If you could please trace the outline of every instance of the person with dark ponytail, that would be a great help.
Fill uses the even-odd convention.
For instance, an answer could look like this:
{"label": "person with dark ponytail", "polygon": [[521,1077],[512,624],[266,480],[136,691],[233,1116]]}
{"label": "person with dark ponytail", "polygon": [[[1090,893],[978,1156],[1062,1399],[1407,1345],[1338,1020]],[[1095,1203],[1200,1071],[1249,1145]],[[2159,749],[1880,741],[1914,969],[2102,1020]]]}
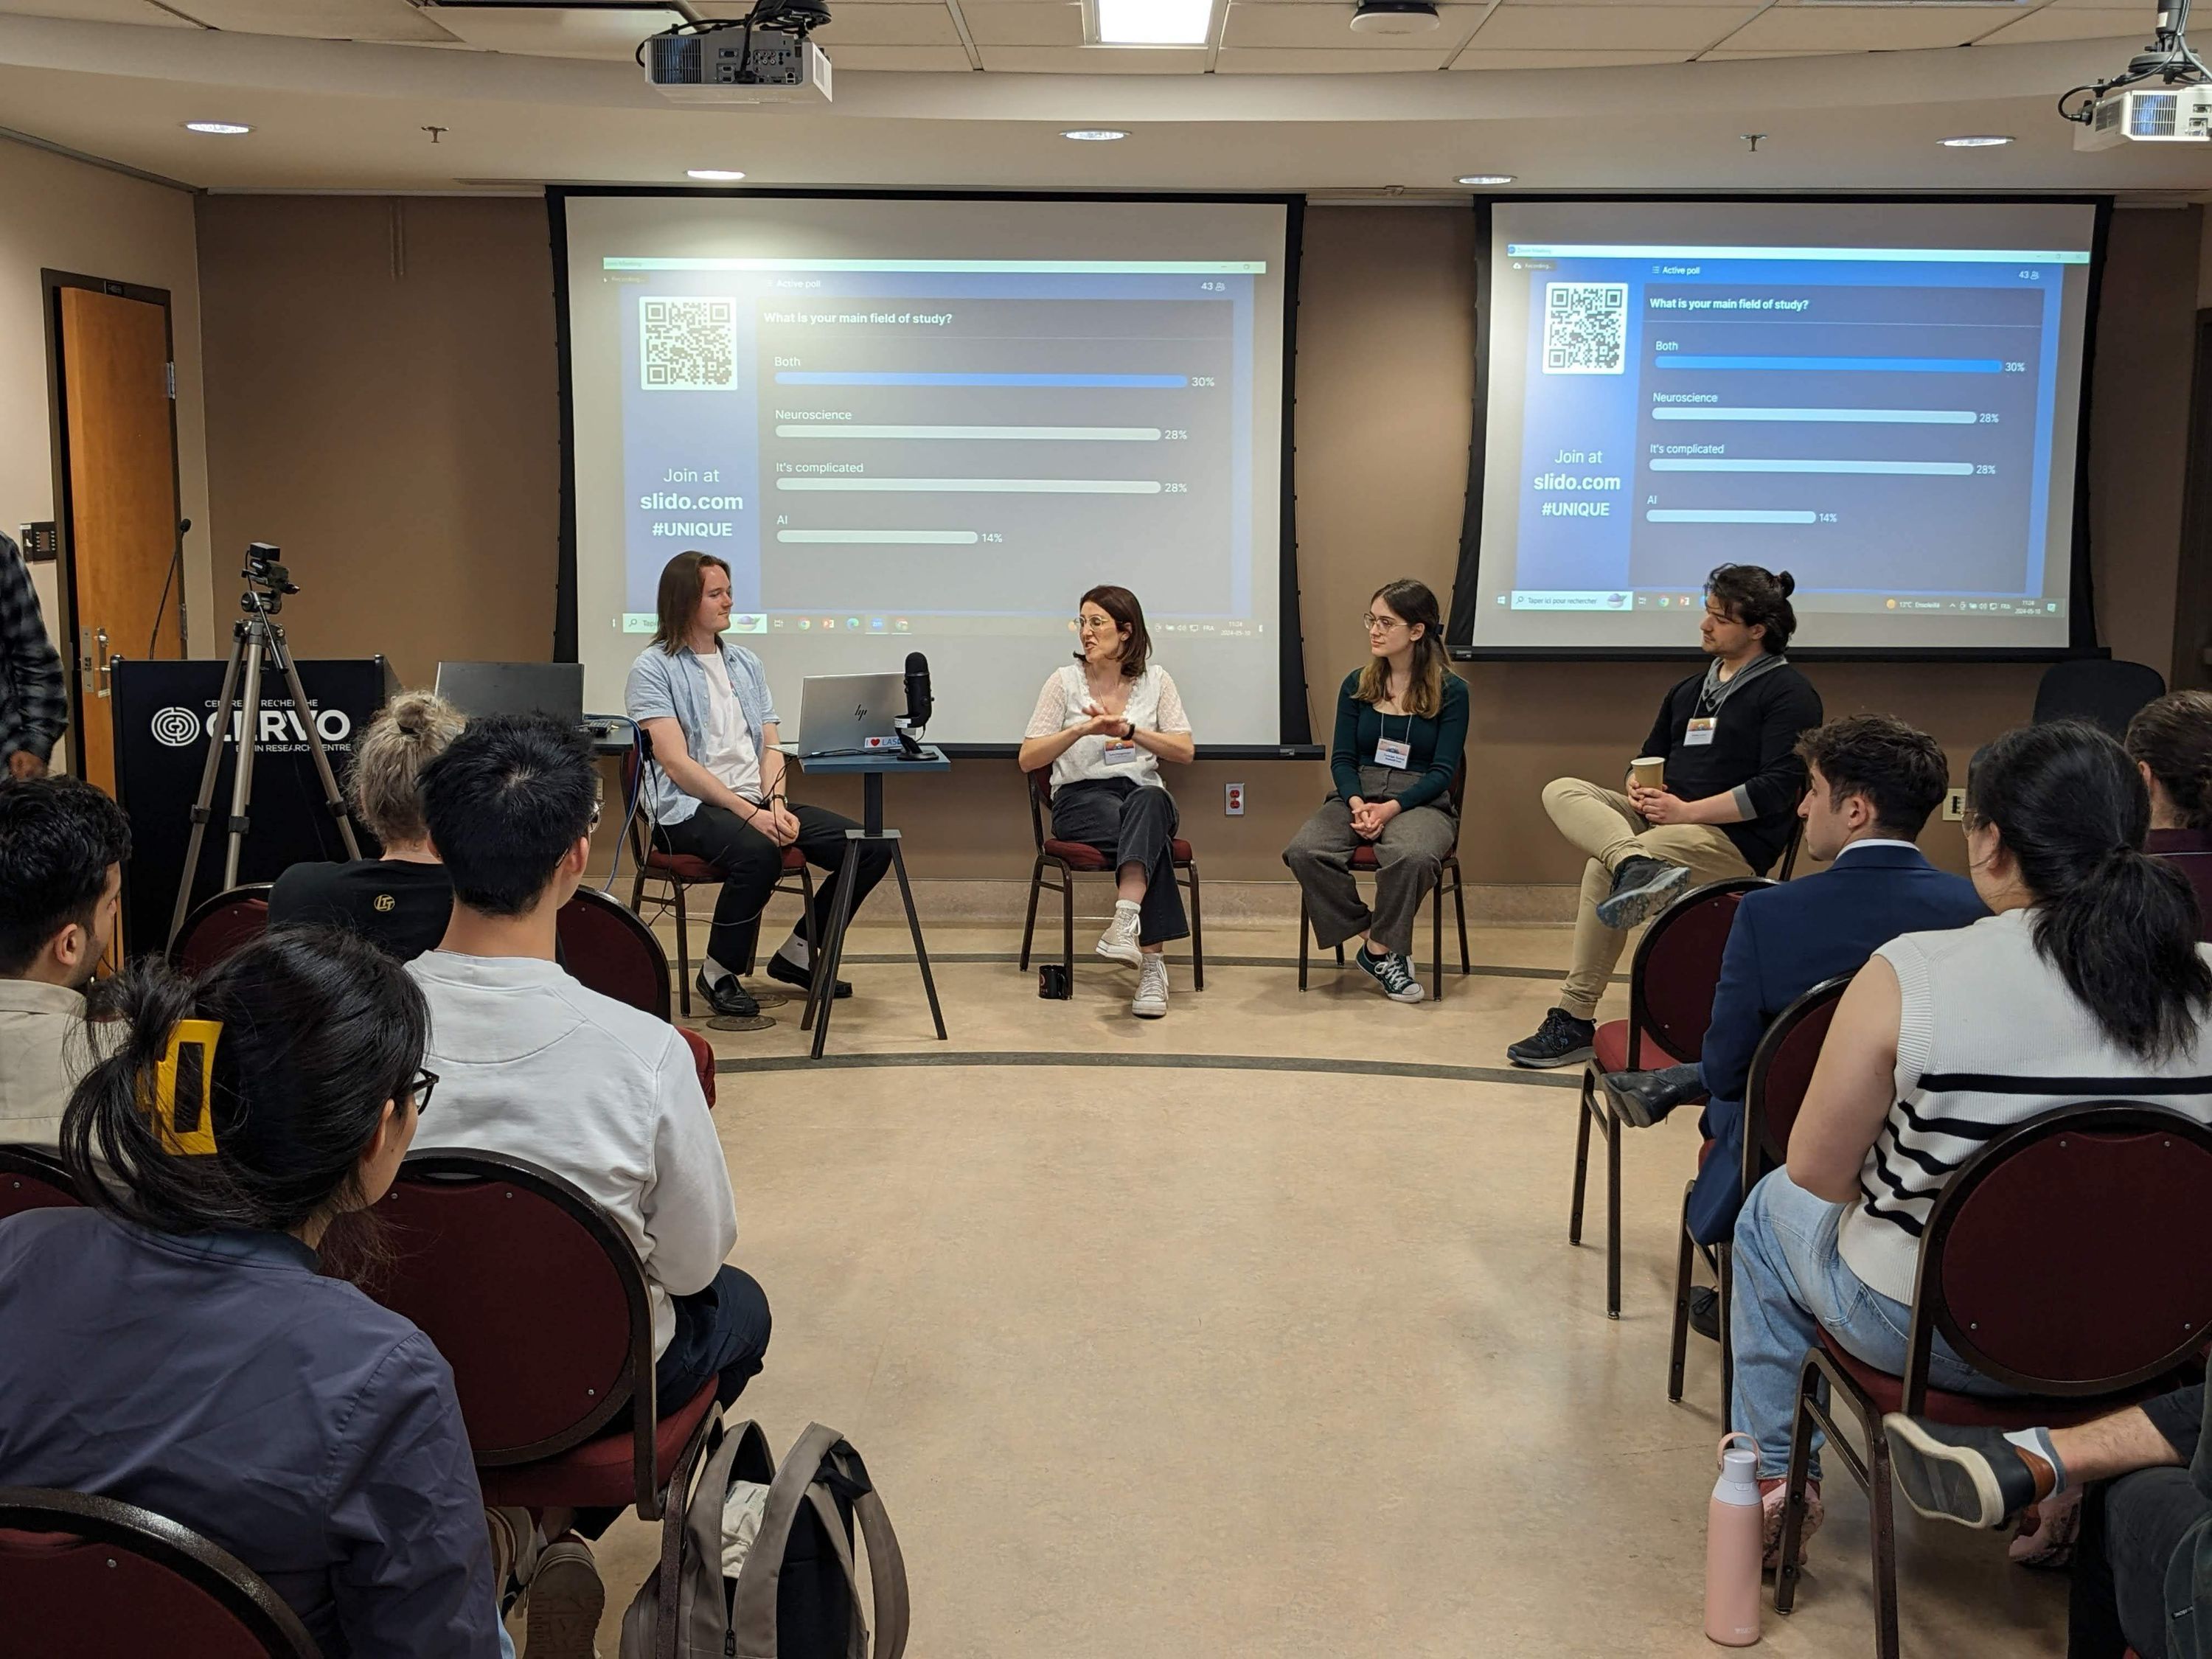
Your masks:
{"label": "person with dark ponytail", "polygon": [[0,1485],[68,1489],[140,1505],[194,1529],[246,1564],[293,1607],[323,1652],[360,1659],[488,1658],[502,1651],[486,1521],[450,1370],[422,1332],[333,1272],[376,1256],[371,1209],[390,1187],[437,1080],[421,1069],[428,1021],[422,997],[398,963],[350,933],[307,929],[264,935],[193,981],[149,963],[108,981],[97,1010],[117,1018],[62,1119],[62,1154],[94,1207],[29,1211],[0,1222]]}
{"label": "person with dark ponytail", "polygon": [[[1965,829],[1971,879],[1993,915],[1963,928],[1902,935],[1878,949],[1841,999],[1789,1143],[1787,1166],[1758,1183],[1739,1218],[1735,1234],[1733,1424],[1755,1437],[1771,1553],[1778,1535],[1800,1362],[1821,1333],[1875,1368],[1900,1372],[1923,1231],[1936,1199],[1960,1165],[2003,1129],[2069,1103],[2124,1097],[2212,1120],[2212,945],[2199,942],[2197,905],[2175,866],[2141,850],[2150,820],[2149,796],[2132,760],[2110,736],[2088,723],[2063,721],[2012,731],[1980,752],[1970,766]],[[2002,1387],[1963,1364],[1938,1334],[1930,1363],[1930,1384],[1951,1392],[2002,1394]],[[1815,1486],[1808,1496],[1808,1535],[1823,1514]]]}
{"label": "person with dark ponytail", "polygon": [[2151,816],[2143,850],[2173,862],[2189,881],[2197,897],[2203,939],[2212,941],[2212,691],[2186,690],[2170,693],[2145,706],[2130,722],[2124,743],[2128,754],[2136,763],[2149,794]]}

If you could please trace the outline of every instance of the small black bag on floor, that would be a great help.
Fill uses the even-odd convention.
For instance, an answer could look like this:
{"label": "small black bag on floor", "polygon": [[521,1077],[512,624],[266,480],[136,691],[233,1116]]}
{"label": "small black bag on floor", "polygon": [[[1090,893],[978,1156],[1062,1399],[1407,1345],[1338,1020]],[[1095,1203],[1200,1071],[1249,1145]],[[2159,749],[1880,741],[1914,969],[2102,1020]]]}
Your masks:
{"label": "small black bag on floor", "polygon": [[665,1518],[661,1562],[639,1589],[623,1618],[620,1659],[872,1659],[854,1549],[855,1522],[864,1545],[876,1625],[872,1659],[901,1659],[908,1631],[909,1607],[903,1562],[895,1533],[859,1455],[836,1430],[811,1425],[778,1470],[757,1422],[712,1429],[689,1505]]}

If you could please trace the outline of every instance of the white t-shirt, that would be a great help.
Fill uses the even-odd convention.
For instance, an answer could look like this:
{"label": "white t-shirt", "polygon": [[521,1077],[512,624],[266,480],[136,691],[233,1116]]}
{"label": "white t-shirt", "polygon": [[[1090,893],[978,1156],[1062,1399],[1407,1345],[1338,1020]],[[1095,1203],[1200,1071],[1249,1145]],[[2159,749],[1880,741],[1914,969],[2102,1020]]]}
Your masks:
{"label": "white t-shirt", "polygon": [[709,690],[708,723],[705,745],[707,752],[696,758],[717,780],[744,799],[759,803],[762,779],[759,761],[743,711],[732,690],[726,665],[719,652],[695,655],[704,673]]}
{"label": "white t-shirt", "polygon": [[[1140,745],[1093,735],[1079,739],[1054,763],[1050,781],[1054,789],[1077,781],[1128,777],[1143,786],[1160,783],[1157,757]],[[1071,663],[1055,671],[1046,681],[1024,734],[1025,738],[1048,738],[1091,720],[1083,706],[1089,695],[1084,665]],[[1192,730],[1171,677],[1154,664],[1130,683],[1124,716],[1136,726],[1162,732],[1188,733]]]}

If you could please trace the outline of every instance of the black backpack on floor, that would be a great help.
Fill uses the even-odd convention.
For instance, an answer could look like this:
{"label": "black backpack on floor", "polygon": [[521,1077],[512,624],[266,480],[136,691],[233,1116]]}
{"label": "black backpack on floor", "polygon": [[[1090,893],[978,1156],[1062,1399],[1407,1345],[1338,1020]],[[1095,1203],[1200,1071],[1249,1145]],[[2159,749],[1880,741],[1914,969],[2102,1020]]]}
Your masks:
{"label": "black backpack on floor", "polygon": [[[902,1659],[910,1621],[908,1588],[898,1540],[860,1455],[836,1431],[811,1424],[778,1470],[757,1422],[711,1430],[702,1468],[685,1510],[665,1518],[660,1566],[641,1586],[623,1619],[620,1659],[871,1659],[870,1638],[854,1550],[855,1522],[865,1549],[875,1622],[872,1659]],[[736,1579],[724,1577],[724,1514],[732,1482],[751,1482],[768,1488],[756,1536]]]}

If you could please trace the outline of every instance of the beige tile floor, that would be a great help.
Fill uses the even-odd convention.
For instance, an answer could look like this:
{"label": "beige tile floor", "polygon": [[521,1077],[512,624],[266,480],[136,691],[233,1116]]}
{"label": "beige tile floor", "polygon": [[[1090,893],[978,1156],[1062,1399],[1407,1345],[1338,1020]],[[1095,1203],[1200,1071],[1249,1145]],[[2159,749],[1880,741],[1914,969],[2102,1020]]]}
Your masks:
{"label": "beige tile floor", "polygon": [[[1606,1320],[1601,1231],[1579,1250],[1565,1243],[1574,1098],[1558,1081],[1503,1081],[1501,1047],[1533,1027],[1549,1000],[1547,977],[1454,976],[1442,1006],[1391,1006],[1350,975],[1299,996],[1290,966],[1228,966],[1227,958],[1288,956],[1280,932],[1212,930],[1217,965],[1200,995],[1180,965],[1167,1020],[1130,1019],[1128,971],[1080,959],[1073,1001],[1042,1003],[1011,962],[957,960],[1012,950],[1006,930],[933,929],[951,1041],[933,1042],[901,931],[858,929],[830,1066],[806,1063],[793,1005],[769,1032],[713,1036],[726,1060],[717,1117],[739,1200],[738,1261],[763,1281],[778,1320],[766,1367],[732,1413],[759,1417],[780,1450],[812,1419],[842,1429],[866,1456],[902,1534],[915,1600],[915,1659],[1344,1659],[1344,1656],[1699,1655],[1704,1521],[1717,1430],[1717,1353],[1695,1343],[1685,1403],[1664,1400],[1673,1224],[1695,1139],[1688,1121],[1632,1136],[1626,1151],[1625,1317]],[[2008,1566],[1999,1540],[1918,1523],[1905,1513],[1901,1596],[1905,1654],[1960,1659],[2061,1652],[2064,1581]],[[1871,1652],[1865,1510],[1840,1474],[1796,1615],[1767,1618],[1765,1646],[1784,1656]],[[613,1655],[621,1609],[650,1568],[657,1534],[630,1518],[601,1544],[611,1600],[600,1646]],[[1477,963],[1538,969],[1560,960],[1563,934],[1498,929],[1474,939]],[[1437,1076],[1375,1075],[1380,1060],[1449,1068]]]}

